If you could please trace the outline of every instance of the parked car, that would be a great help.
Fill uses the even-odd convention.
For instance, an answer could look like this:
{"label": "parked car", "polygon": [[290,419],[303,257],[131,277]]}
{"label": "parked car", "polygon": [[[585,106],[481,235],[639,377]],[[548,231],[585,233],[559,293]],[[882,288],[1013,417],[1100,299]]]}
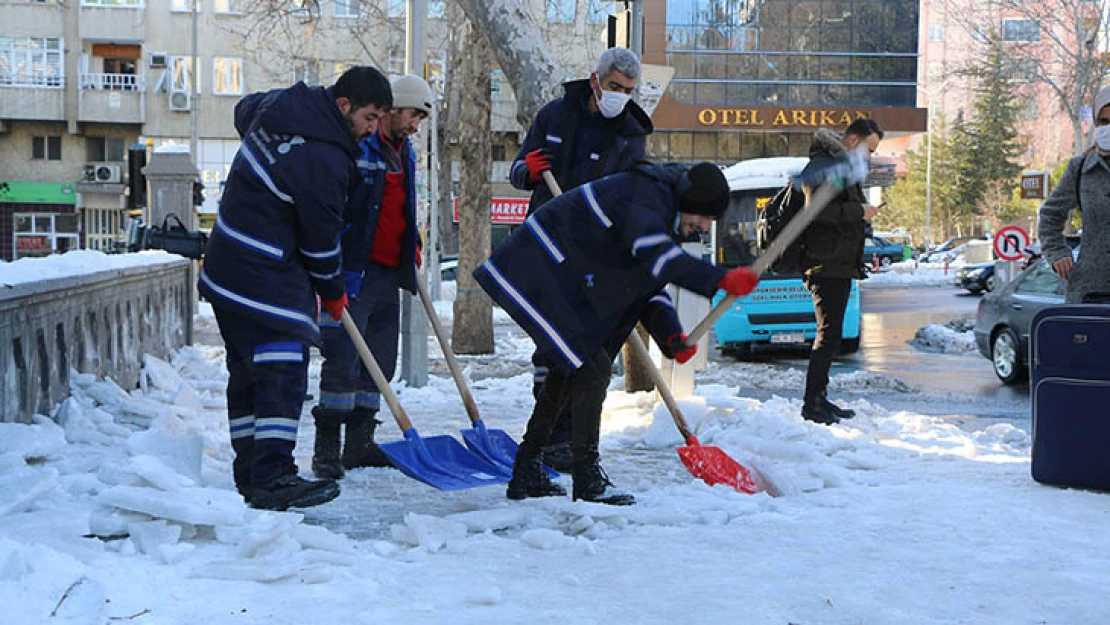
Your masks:
{"label": "parked car", "polygon": [[441,257],[440,264],[441,281],[445,282],[450,281],[455,281],[457,270],[457,255],[450,255]]}
{"label": "parked car", "polygon": [[966,289],[973,294],[993,291],[995,287],[995,262],[966,265],[957,270],[955,283],[958,286]]}
{"label": "parked car", "polygon": [[1064,284],[1043,258],[1033,263],[1013,281],[984,296],[978,306],[974,334],[978,350],[985,357],[991,360],[995,374],[1005,385],[1015,384],[1028,379],[1029,332],[1033,316],[1043,308],[1064,303]]}
{"label": "parked car", "polygon": [[879,237],[869,236],[864,240],[864,253],[863,260],[866,265],[870,266],[875,256],[879,257],[881,267],[888,267],[893,263],[902,261],[904,257],[904,248],[901,244],[893,243]]}
{"label": "parked car", "polygon": [[962,236],[951,238],[927,252],[918,259],[922,262],[934,263],[953,262],[966,248],[966,244],[971,241],[982,240],[989,240],[984,236]]}

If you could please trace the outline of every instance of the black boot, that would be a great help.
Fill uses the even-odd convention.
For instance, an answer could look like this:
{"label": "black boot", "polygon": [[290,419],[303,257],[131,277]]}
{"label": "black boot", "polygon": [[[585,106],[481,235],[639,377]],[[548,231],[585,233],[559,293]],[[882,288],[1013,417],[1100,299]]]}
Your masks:
{"label": "black boot", "polygon": [[636,502],[633,495],[616,489],[602,468],[595,452],[591,457],[575,461],[573,471],[573,499],[620,506],[632,505]]}
{"label": "black boot", "polygon": [[329,480],[310,481],[293,474],[287,474],[267,484],[253,488],[249,502],[250,506],[257,509],[283,511],[291,507],[310,507],[322,504],[336,498],[340,492],[339,486],[335,481]]}
{"label": "black boot", "polygon": [[518,500],[535,497],[565,496],[566,492],[564,488],[552,482],[547,472],[542,465],[540,453],[531,449],[524,443],[518,450],[514,463],[512,478],[508,485],[506,494],[509,499]]}
{"label": "black boot", "polygon": [[312,469],[317,477],[329,479],[341,479],[344,475],[344,470],[340,458],[340,427],[347,414],[319,406],[315,406],[311,411],[315,421],[316,432],[312,463]]}
{"label": "black boot", "polygon": [[839,422],[840,418],[835,415],[831,410],[824,405],[819,394],[811,397],[807,397],[803,405],[801,415],[805,420],[826,425],[831,425]]}
{"label": "black boot", "polygon": [[820,398],[821,403],[825,409],[840,419],[850,419],[854,417],[856,413],[851,409],[842,408],[829,400],[825,394],[822,394]]}
{"label": "black boot", "polygon": [[378,411],[365,408],[356,408],[347,419],[346,428],[346,434],[342,456],[343,466],[347,469],[367,467],[393,467],[389,458],[373,440],[375,429],[381,422],[373,417]]}
{"label": "black boot", "polygon": [[571,441],[564,441],[562,442],[550,444],[544,447],[542,457],[543,463],[560,472],[568,472],[572,470],[573,466],[573,458]]}

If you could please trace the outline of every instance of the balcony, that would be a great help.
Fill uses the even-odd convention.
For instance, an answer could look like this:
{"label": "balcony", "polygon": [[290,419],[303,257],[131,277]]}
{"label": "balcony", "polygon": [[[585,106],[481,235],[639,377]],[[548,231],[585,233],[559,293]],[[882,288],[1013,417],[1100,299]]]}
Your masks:
{"label": "balcony", "polygon": [[79,79],[80,83],[78,115],[81,122],[98,122],[124,124],[145,124],[145,76],[125,74],[82,73]]}
{"label": "balcony", "polygon": [[103,6],[93,6],[81,4],[80,39],[87,41],[93,41],[123,43],[140,43],[145,39],[146,25],[145,26],[146,10],[141,4],[132,5],[126,4]]}
{"label": "balcony", "polygon": [[65,121],[65,80],[63,76],[48,72],[25,73],[13,72],[0,72],[0,119],[10,119],[40,121]]}

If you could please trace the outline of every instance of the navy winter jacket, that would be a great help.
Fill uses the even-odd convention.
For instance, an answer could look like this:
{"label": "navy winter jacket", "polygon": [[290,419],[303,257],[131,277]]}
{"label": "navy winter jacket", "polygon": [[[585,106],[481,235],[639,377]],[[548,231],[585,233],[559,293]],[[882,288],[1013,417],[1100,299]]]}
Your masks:
{"label": "navy winter jacket", "polygon": [[309,342],[318,342],[316,294],[332,300],[344,294],[339,238],[358,147],[329,90],[297,83],[293,87],[248,95],[235,107],[235,127],[244,140],[231,166],[199,280],[199,291],[215,305],[239,312],[266,326]]}
{"label": "navy winter jacket", "polygon": [[545,105],[536,116],[510,170],[510,182],[517,189],[533,191],[528,212],[532,213],[552,197],[546,185],[541,182],[537,185],[529,181],[529,173],[524,159],[527,154],[545,146],[553,153],[552,172],[562,189],[566,191],[592,180],[628,169],[637,162],[646,159],[646,136],[652,133],[653,125],[647,114],[634,101],[629,101],[621,114],[611,120],[590,112],[586,103],[594,96],[587,79],[564,82],[565,95]]}
{"label": "navy winter jacket", "polygon": [[[386,175],[389,170],[386,151],[393,151],[392,147],[384,143],[379,130],[362,140],[359,145],[361,152],[357,160],[358,176],[351,192],[342,237],[343,265],[345,271],[363,273],[370,261],[369,256],[376,230],[386,183]],[[405,193],[404,216],[407,224],[401,248],[400,283],[401,287],[415,294],[416,284],[415,260],[417,245],[415,172],[416,156],[410,141],[405,138],[400,153],[405,179]]]}
{"label": "navy winter jacket", "polygon": [[677,215],[674,187],[683,167],[643,165],[588,183],[547,202],[518,229],[473,274],[484,290],[535,340],[539,357],[569,369],[576,369],[601,347],[614,357],[637,321],[643,321],[658,343],[682,330],[672,304],[663,289],[669,282],[708,297],[713,295],[726,270],[709,264],[684,252],[673,240]]}

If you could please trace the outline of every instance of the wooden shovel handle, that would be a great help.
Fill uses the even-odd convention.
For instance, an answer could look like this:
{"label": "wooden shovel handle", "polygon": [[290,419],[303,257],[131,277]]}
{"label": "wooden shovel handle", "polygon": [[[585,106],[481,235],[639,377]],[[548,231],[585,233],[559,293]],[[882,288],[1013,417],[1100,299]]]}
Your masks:
{"label": "wooden shovel handle", "polygon": [[[760,277],[783,254],[787,247],[797,239],[831,200],[842,190],[834,183],[827,182],[822,184],[810,198],[808,203],[791,219],[776,238],[768,246],[764,253],[759,256],[749,269]],[[688,335],[687,344],[694,344],[728,311],[738,298],[734,296],[725,296],[710,312]]]}
{"label": "wooden shovel handle", "polygon": [[423,304],[428,317],[460,394],[470,421],[476,424],[481,418],[476,403],[470,391],[448,340],[444,329],[437,315],[426,286],[422,280],[417,275],[416,282],[420,298]]}
{"label": "wooden shovel handle", "polygon": [[402,432],[407,432],[413,428],[412,424],[387,380],[346,308],[345,307],[340,321],[357,350],[363,362],[370,374],[380,393],[385,399],[389,408]]}

